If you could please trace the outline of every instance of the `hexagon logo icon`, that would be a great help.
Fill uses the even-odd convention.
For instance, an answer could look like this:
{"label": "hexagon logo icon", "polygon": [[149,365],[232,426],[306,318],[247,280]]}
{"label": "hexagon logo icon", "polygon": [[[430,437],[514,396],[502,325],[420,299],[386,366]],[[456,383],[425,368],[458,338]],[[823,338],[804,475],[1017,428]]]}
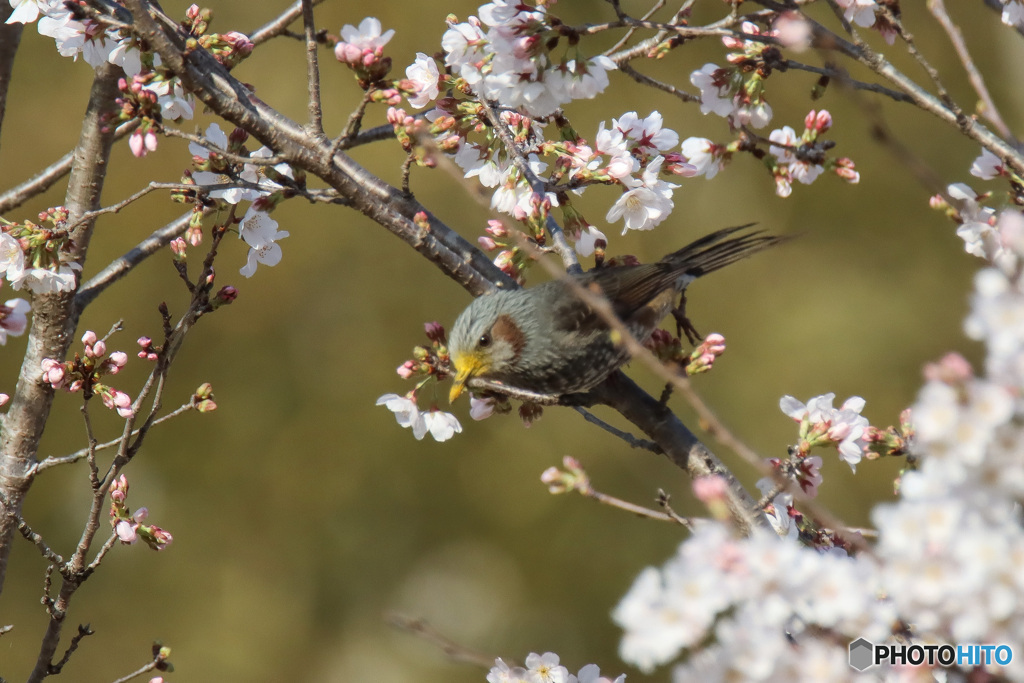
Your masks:
{"label": "hexagon logo icon", "polygon": [[864,671],[873,665],[873,653],[874,647],[872,643],[864,638],[859,638],[849,644],[849,663],[851,667],[859,671]]}

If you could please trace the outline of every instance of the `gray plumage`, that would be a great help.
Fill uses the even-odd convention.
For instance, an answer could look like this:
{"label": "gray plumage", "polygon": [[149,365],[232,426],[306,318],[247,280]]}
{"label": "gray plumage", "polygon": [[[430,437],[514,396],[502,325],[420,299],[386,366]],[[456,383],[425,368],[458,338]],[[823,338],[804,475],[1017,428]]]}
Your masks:
{"label": "gray plumage", "polygon": [[[556,280],[527,289],[501,291],[477,298],[457,318],[449,338],[449,350],[457,371],[467,373],[467,356],[482,359],[480,367],[472,369],[471,375],[537,393],[555,395],[585,391],[598,384],[628,359],[628,351],[612,342],[607,324],[574,294],[566,283]],[[786,239],[756,232],[739,233],[749,225],[716,231],[651,264],[602,268],[573,277],[585,287],[596,283],[635,337],[644,342],[673,307],[677,296],[695,279]],[[456,397],[462,388],[457,379],[453,393]]]}

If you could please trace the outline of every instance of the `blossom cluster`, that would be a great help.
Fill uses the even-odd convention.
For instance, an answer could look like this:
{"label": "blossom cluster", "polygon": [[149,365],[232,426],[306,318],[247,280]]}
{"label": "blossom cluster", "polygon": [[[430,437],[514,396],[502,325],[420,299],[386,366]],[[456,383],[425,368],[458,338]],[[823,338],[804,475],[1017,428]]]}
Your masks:
{"label": "blossom cluster", "polygon": [[[139,39],[125,30],[104,24],[100,15],[87,13],[73,3],[62,0],[8,0],[14,9],[6,23],[37,23],[38,33],[54,38],[59,55],[76,59],[80,56],[94,69],[107,62],[121,67],[126,75],[119,82],[120,95],[118,121],[138,120],[139,125],[129,137],[129,147],[134,156],[141,157],[157,149],[158,143],[157,133],[165,120],[176,121],[192,119],[194,112],[194,98],[184,90],[179,79],[160,67],[162,63],[158,54],[142,51]],[[199,46],[205,49],[226,67],[231,68],[251,54],[254,45],[245,35],[234,31],[223,34],[207,32],[212,13],[193,4],[186,11],[182,25]]]}
{"label": "blossom cluster", "polygon": [[[870,559],[848,557],[838,549],[823,553],[761,530],[746,538],[737,538],[725,524],[709,522],[699,525],[671,560],[660,568],[645,568],[613,613],[613,619],[625,630],[619,655],[646,672],[677,658],[684,648],[696,651],[677,671],[675,680],[845,680],[852,671],[848,665],[844,635],[863,636],[874,642],[884,642],[896,613],[891,604],[878,598],[879,582]],[[697,647],[710,639],[715,643],[701,649]]]}
{"label": "blossom cluster", "polygon": [[157,526],[143,523],[147,520],[149,514],[147,507],[140,507],[133,514],[126,504],[129,486],[127,478],[122,474],[113,481],[109,488],[111,503],[109,515],[111,524],[118,539],[122,544],[129,545],[136,543],[140,538],[154,550],[163,550],[174,540],[171,533]]}
{"label": "blossom cluster", "polygon": [[[224,205],[232,206],[244,201],[252,202],[239,222],[239,236],[249,247],[246,265],[239,271],[244,277],[252,277],[259,263],[272,267],[280,263],[283,253],[277,241],[289,236],[289,232],[278,230],[279,224],[269,213],[284,197],[289,186],[303,180],[287,163],[270,164],[261,160],[272,159],[273,152],[265,146],[249,154],[244,146],[249,134],[237,127],[228,136],[216,122],[207,127],[202,144],[195,142],[188,144],[196,170],[187,174],[185,180],[204,190],[201,198],[191,194],[181,194],[183,201],[214,201]],[[194,247],[202,240],[201,223],[195,221],[187,231],[188,242]],[[220,152],[252,159],[254,163],[233,163]]]}
{"label": "blossom cluster", "polygon": [[434,385],[448,376],[449,360],[445,328],[436,322],[426,323],[424,327],[430,346],[418,346],[414,348],[413,359],[406,361],[395,370],[403,379],[420,378],[415,388],[403,396],[391,393],[383,395],[377,399],[376,405],[383,405],[394,413],[399,426],[411,428],[415,439],[420,440],[429,432],[436,441],[446,441],[462,431],[462,426],[454,415],[439,410],[435,403],[426,411],[420,410],[417,401],[419,392],[432,381]]}
{"label": "blossom cluster", "polygon": [[[721,522],[702,523],[664,567],[644,569],[613,615],[625,631],[620,654],[645,670],[691,653],[675,670],[675,680],[853,680],[859,675],[848,666],[846,644],[861,636],[875,643],[900,641],[928,644],[1017,643],[1024,641],[1024,581],[1018,567],[1024,559],[1024,533],[1018,505],[1024,497],[1024,466],[1019,455],[1024,444],[1024,323],[1024,218],[1014,208],[997,215],[977,205],[981,198],[966,187],[950,193],[960,208],[946,206],[962,228],[973,221],[978,239],[965,239],[966,250],[988,260],[988,266],[978,273],[965,330],[987,346],[985,372],[978,375],[963,357],[952,353],[925,368],[925,382],[913,407],[901,415],[899,428],[875,429],[860,415],[864,401],[854,396],[836,410],[831,393],[803,403],[785,396],[779,406],[801,426],[787,473],[811,495],[821,483],[821,459],[807,454],[814,446],[836,447],[851,467],[864,457],[907,455],[897,502],[878,505],[871,515],[878,539],[871,552],[848,555],[849,544],[811,548],[799,542],[807,539],[782,518],[801,516],[792,509],[792,497],[775,497],[768,506],[778,535],[759,532],[740,540]],[[963,674],[996,674],[1014,680],[1024,677],[1024,662],[1013,661],[998,669],[984,665]],[[762,492],[777,490],[772,480],[761,481]],[[914,675],[911,671],[880,671],[880,675]]]}
{"label": "blossom cluster", "polygon": [[818,140],[818,136],[832,127],[832,115],[826,110],[811,110],[805,118],[805,130],[799,138],[791,127],[787,126],[772,131],[769,137],[772,144],[769,152],[776,158],[770,165],[776,184],[776,192],[781,197],[788,197],[792,191],[792,181],[796,180],[804,184],[810,184],[820,176],[827,168],[832,170],[840,177],[853,184],[859,183],[860,175],[855,169],[853,161],[845,157],[833,160],[828,160],[826,152],[834,143],[830,141]]}
{"label": "blossom cluster", "polygon": [[82,391],[86,401],[98,394],[106,407],[116,411],[120,417],[128,418],[134,414],[131,396],[100,381],[104,376],[117,374],[127,363],[127,354],[119,350],[107,354],[106,342],[90,330],[85,333],[81,339],[85,352],[81,355],[76,352],[72,360],[63,362],[48,358],[43,359],[41,363],[42,381],[56,389],[62,389],[71,393]]}
{"label": "blossom cluster", "polygon": [[[549,6],[504,0],[480,6],[478,16],[461,23],[451,20],[442,41],[444,70],[433,57],[420,53],[398,86],[415,109],[434,105],[421,119],[393,106],[388,117],[404,147],[420,165],[434,166],[434,157],[418,148],[425,132],[433,135],[437,147],[450,155],[466,174],[492,190],[491,207],[524,223],[526,234],[542,247],[548,243],[546,220],[551,209],[561,209],[566,233],[574,237],[579,255],[600,255],[608,239],[572,205],[572,196],[595,184],[618,186],[622,192],[606,214],[606,222],[623,221],[623,231],[652,229],[664,221],[675,208],[673,193],[680,187],[666,177],[715,176],[736,151],[748,151],[763,159],[766,140],[741,132],[736,142],[721,145],[697,136],[681,140],[656,111],[643,116],[634,110],[601,125],[592,141],[582,138],[570,125],[559,107],[573,99],[594,97],[604,90],[614,63],[604,57],[588,59],[580,55],[581,36],[551,15]],[[734,128],[766,126],[773,114],[765,99],[765,82],[780,59],[780,46],[801,49],[809,45],[810,27],[797,13],[782,13],[770,29],[745,21],[737,33],[723,38],[730,66],[721,68],[711,63],[691,75],[691,81],[701,89],[701,110],[725,116]],[[827,112],[812,113],[808,130],[799,140],[790,127],[773,132],[771,150],[776,160],[769,164],[781,196],[788,196],[792,178],[807,184],[827,169],[854,183],[859,177],[849,159],[827,160],[824,151],[833,145],[816,139],[832,122]],[[344,61],[353,64],[381,59],[380,50],[392,32],[382,33],[379,21],[369,17],[356,29],[348,25]],[[515,245],[502,244],[493,234],[480,238],[483,248],[501,247],[494,263],[521,282],[528,260]],[[498,102],[496,115],[511,134],[529,172],[522,170],[476,97]],[[652,49],[651,57],[674,46],[668,41]],[[553,120],[560,135],[549,137],[544,128]],[[556,49],[567,41],[568,45],[556,59]]]}
{"label": "blossom cluster", "polygon": [[[53,207],[39,214],[40,225],[28,220],[17,224],[0,219],[0,274],[7,279],[16,291],[26,287],[36,294],[73,291],[77,285],[77,273],[82,269],[79,264],[70,260],[67,253],[70,237],[66,227],[69,214],[65,207]],[[26,307],[15,304],[23,314]],[[20,324],[20,317],[14,320]]]}
{"label": "blossom cluster", "polygon": [[560,106],[576,99],[591,99],[603,92],[609,83],[608,72],[617,68],[606,56],[589,57],[582,53],[578,41],[571,40],[559,30],[562,22],[553,20],[544,6],[531,7],[517,0],[497,0],[480,6],[478,16],[461,23],[451,21],[441,43],[446,54],[445,65],[477,95],[499,103],[503,107],[520,110],[532,117],[546,117],[555,113]]}
{"label": "blossom cluster", "polygon": [[556,653],[548,652],[543,654],[531,653],[527,656],[524,667],[510,666],[499,658],[486,677],[487,683],[625,683],[625,673],[614,679],[601,676],[599,667],[595,664],[589,664],[580,669],[578,674],[571,674],[566,667],[560,664],[560,658]]}

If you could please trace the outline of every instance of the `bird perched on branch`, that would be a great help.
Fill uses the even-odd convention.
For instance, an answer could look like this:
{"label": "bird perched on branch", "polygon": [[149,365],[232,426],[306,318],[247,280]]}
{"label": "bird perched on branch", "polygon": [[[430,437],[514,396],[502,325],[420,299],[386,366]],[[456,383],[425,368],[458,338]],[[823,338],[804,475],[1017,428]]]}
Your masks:
{"label": "bird perched on branch", "polygon": [[[478,297],[458,316],[449,339],[449,352],[455,376],[449,399],[454,402],[472,378],[479,378],[536,394],[555,396],[586,391],[604,380],[630,357],[625,347],[616,341],[607,322],[573,292],[571,285],[562,280],[554,280],[532,288],[497,292]],[[755,231],[746,231],[748,225],[716,231],[651,264],[609,267],[571,276],[578,284],[592,289],[596,286],[632,335],[643,343],[667,314],[673,313],[679,327],[693,342],[696,332],[684,315],[685,288],[697,278],[788,239]]]}

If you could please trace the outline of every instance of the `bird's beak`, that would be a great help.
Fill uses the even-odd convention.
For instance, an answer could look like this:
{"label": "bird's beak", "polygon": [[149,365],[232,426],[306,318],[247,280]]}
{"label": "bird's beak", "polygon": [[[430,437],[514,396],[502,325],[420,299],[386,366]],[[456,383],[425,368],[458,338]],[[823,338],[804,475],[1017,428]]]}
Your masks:
{"label": "bird's beak", "polygon": [[460,354],[452,356],[452,363],[456,371],[449,397],[450,403],[453,403],[465,390],[465,386],[469,379],[479,373],[483,366],[482,359],[478,355],[472,354]]}

